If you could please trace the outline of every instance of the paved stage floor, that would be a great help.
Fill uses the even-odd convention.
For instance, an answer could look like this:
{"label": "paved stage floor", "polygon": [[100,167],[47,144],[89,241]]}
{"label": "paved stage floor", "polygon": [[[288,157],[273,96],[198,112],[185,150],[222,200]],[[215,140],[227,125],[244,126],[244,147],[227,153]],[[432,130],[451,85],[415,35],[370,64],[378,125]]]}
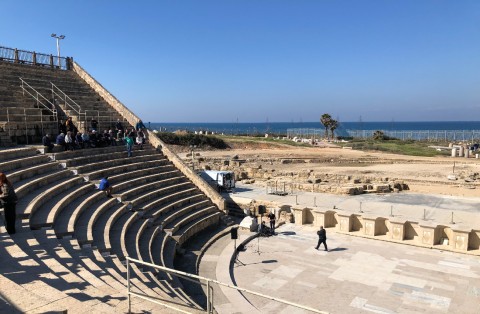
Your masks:
{"label": "paved stage floor", "polygon": [[[327,241],[329,252],[313,249],[317,242],[316,228],[309,226],[298,226],[288,224],[277,229],[277,235],[266,238],[255,239],[248,243],[244,252],[240,252],[239,259],[244,265],[237,263],[233,265],[233,276],[238,286],[332,313],[480,313],[480,258],[478,257],[375,240],[339,234],[327,229]],[[277,302],[250,295],[246,296],[261,313],[309,313]],[[232,302],[229,306],[231,313],[244,312]]]}

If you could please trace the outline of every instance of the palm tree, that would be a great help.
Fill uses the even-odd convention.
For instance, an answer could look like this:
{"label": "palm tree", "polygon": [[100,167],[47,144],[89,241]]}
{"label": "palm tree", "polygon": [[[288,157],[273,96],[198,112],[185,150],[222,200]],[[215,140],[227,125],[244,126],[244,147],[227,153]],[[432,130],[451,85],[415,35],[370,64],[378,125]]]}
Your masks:
{"label": "palm tree", "polygon": [[337,129],[339,124],[338,120],[331,119],[333,120],[330,121],[329,128],[331,132],[331,137],[333,141],[334,138],[334,133],[335,129]]}
{"label": "palm tree", "polygon": [[320,121],[323,125],[325,128],[325,136],[328,140],[328,131],[330,124],[332,120],[332,118],[330,114],[329,114],[326,113],[321,116]]}

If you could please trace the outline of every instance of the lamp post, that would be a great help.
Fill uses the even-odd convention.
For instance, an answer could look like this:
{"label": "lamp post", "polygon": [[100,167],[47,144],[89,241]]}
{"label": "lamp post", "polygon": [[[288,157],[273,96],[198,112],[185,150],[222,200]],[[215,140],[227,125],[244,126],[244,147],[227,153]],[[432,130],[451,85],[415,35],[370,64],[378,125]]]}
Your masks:
{"label": "lamp post", "polygon": [[58,56],[57,64],[59,68],[60,66],[60,47],[59,40],[64,39],[65,37],[65,35],[60,35],[58,36],[54,33],[52,33],[51,36],[52,38],[56,38],[57,52],[57,58]]}

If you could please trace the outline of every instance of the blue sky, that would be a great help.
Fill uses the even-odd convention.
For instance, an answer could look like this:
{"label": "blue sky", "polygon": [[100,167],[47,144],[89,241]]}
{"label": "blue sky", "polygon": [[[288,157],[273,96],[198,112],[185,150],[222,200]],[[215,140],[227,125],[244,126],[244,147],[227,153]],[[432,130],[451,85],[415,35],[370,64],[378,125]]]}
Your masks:
{"label": "blue sky", "polygon": [[387,121],[479,120],[480,110],[480,1],[402,0],[353,0],[309,1],[303,0],[183,1],[47,1],[2,0],[0,8],[0,46],[56,54],[56,45],[51,33],[67,35],[61,43],[62,56],[71,56],[111,92],[145,121],[158,122],[252,122],[318,121],[321,114],[327,113],[346,121]]}

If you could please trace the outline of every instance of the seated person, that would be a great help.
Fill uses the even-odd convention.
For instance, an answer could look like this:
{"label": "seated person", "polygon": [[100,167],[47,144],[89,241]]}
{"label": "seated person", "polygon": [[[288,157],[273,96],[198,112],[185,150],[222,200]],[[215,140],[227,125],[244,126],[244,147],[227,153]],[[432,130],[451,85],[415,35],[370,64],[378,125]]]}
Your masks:
{"label": "seated person", "polygon": [[140,146],[140,149],[143,149],[144,140],[143,139],[140,135],[137,134],[136,140],[136,144]]}
{"label": "seated person", "polygon": [[84,143],[82,138],[82,134],[83,133],[79,132],[77,134],[76,132],[75,139],[75,143],[78,147],[83,149],[84,147]]}
{"label": "seated person", "polygon": [[91,146],[95,148],[96,147],[98,146],[98,138],[95,130],[92,130],[90,137]]}
{"label": "seated person", "polygon": [[82,139],[83,143],[84,143],[84,147],[90,147],[90,137],[88,133],[86,132],[85,132],[81,135]]}
{"label": "seated person", "polygon": [[56,144],[65,147],[65,135],[64,133],[60,133],[57,137],[56,140]]}
{"label": "seated person", "polygon": [[270,236],[271,234],[271,229],[266,226],[265,221],[261,221],[263,222],[259,225],[259,232],[260,236]]}
{"label": "seated person", "polygon": [[112,146],[117,146],[116,135],[115,135],[113,130],[111,129],[108,131],[109,135],[110,141]]}
{"label": "seated person", "polygon": [[67,131],[67,134],[66,134],[64,139],[65,143],[65,150],[69,150],[73,151],[74,149],[74,137],[73,139],[71,131]]}
{"label": "seated person", "polygon": [[102,191],[104,191],[107,197],[111,198],[112,197],[111,193],[112,191],[112,187],[109,182],[108,179],[108,177],[104,177],[106,178],[101,179],[99,186],[99,190]]}
{"label": "seated person", "polygon": [[51,143],[50,134],[46,134],[42,139],[42,143],[45,148],[45,152],[47,153],[51,151],[54,147],[54,145],[55,144]]}
{"label": "seated person", "polygon": [[105,146],[109,146],[113,143],[111,143],[110,135],[108,131],[109,130],[104,130],[102,141],[103,141],[103,145]]}

